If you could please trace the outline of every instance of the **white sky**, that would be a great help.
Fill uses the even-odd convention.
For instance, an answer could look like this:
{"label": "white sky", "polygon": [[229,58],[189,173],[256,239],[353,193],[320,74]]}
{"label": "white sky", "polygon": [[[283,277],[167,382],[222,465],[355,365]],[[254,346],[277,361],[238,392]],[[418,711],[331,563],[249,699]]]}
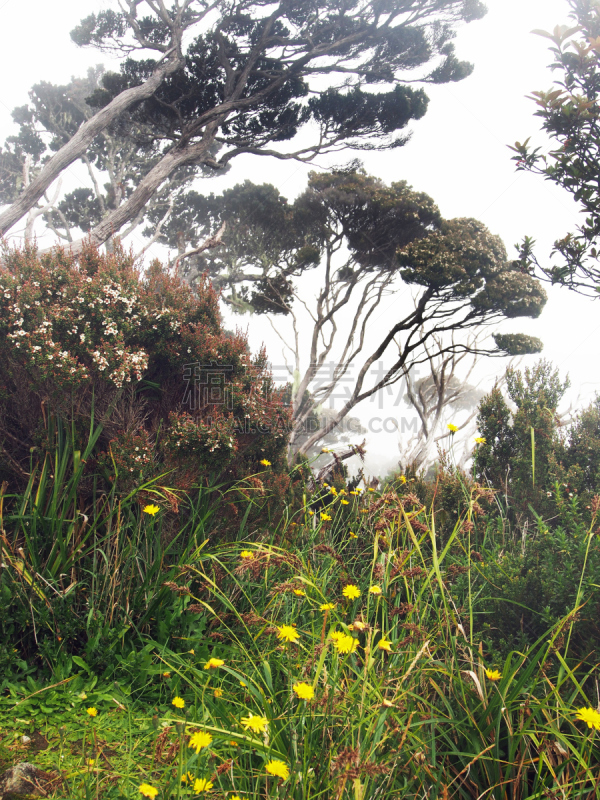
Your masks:
{"label": "white sky", "polygon": [[[552,77],[547,41],[530,33],[533,28],[551,30],[557,24],[567,24],[569,8],[566,0],[487,0],[489,14],[481,21],[462,27],[456,42],[459,57],[475,63],[475,74],[459,84],[426,87],[431,103],[424,119],[413,125],[414,139],[405,147],[391,153],[359,154],[369,172],[389,182],[403,179],[432,196],[446,218],[465,216],[478,218],[503,238],[509,252],[527,234],[537,240],[539,257],[546,257],[554,240],[576,226],[578,211],[565,192],[537,177],[515,172],[508,145],[531,136],[535,143],[544,144],[533,102],[525,98],[531,91],[550,88]],[[17,105],[26,104],[28,88],[37,81],[65,82],[97,63],[110,64],[107,56],[92,50],[80,50],[70,41],[69,32],[85,14],[113,5],[106,0],[0,0],[0,142],[14,129],[9,112]],[[539,320],[518,320],[501,329],[527,332],[545,341],[544,355],[572,377],[573,393],[588,399],[600,386],[600,367],[594,351],[600,330],[599,304],[560,289],[551,289],[548,304]],[[209,183],[214,192],[248,178],[257,182],[270,181],[291,199],[303,189],[310,166],[245,157],[233,165],[230,174]],[[397,459],[395,437],[384,436],[373,439],[367,469],[380,474]],[[254,349],[266,340],[268,349],[274,338],[265,320],[242,318],[239,322],[249,326],[250,340]],[[502,361],[489,362],[489,373],[502,371]],[[351,153],[331,159],[329,163],[340,163],[352,157]],[[376,327],[390,319],[384,309]],[[73,179],[80,168],[73,166]],[[372,413],[372,406],[359,416]]]}

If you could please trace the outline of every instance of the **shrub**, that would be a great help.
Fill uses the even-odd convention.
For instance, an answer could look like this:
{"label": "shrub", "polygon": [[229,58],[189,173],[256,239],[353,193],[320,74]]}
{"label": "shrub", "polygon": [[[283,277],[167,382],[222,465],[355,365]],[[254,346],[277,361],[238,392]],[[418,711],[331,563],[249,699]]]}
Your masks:
{"label": "shrub", "polygon": [[12,489],[25,486],[33,469],[56,451],[57,426],[50,421],[61,419],[76,451],[82,451],[96,425],[102,427],[85,471],[90,475],[99,470],[108,483],[117,476],[123,492],[168,471],[171,486],[186,489],[211,475],[245,476],[262,469],[258,462],[265,458],[276,472],[285,465],[288,413],[273,388],[264,351],[252,360],[244,335],[225,332],[220,319],[217,296],[205,279],[194,291],[154,261],[144,275],[135,270],[133,259],[120,248],[105,256],[89,245],[78,258],[58,249],[42,256],[32,246],[5,252],[4,269],[0,274],[0,475]]}

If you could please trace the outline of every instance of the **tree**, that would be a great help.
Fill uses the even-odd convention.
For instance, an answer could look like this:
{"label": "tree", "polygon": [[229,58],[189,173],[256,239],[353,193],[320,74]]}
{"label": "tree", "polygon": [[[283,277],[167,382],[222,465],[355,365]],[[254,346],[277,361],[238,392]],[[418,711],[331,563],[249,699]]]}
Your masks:
{"label": "tree", "polygon": [[[475,337],[470,337],[464,350],[444,352],[444,342],[434,335],[424,348],[429,355],[427,363],[429,374],[415,381],[411,380],[410,371],[405,371],[406,383],[405,405],[417,412],[419,424],[416,434],[407,441],[402,439],[398,444],[401,454],[401,464],[412,468],[415,472],[428,463],[434,446],[450,438],[451,432],[444,424],[456,422],[456,413],[467,411],[467,417],[457,426],[460,431],[468,427],[477,413],[476,409],[484,393],[468,382],[479,360],[477,350],[481,348]],[[472,448],[465,444],[463,460],[468,460]],[[459,378],[458,373],[461,366],[467,370]]]}
{"label": "tree", "polygon": [[[188,228],[198,240],[214,227],[226,225],[221,246],[204,253],[196,263],[187,263],[188,278],[207,271],[233,309],[266,313],[290,358],[288,372],[292,385],[293,427],[290,450],[305,453],[335,429],[357,404],[405,378],[416,365],[429,363],[432,357],[466,352],[492,354],[540,351],[540,341],[516,333],[496,337],[497,348],[477,345],[465,338],[469,332],[503,318],[540,315],[546,297],[539,284],[508,261],[502,241],[473,219],[444,220],[431,197],[401,182],[389,185],[353,168],[324,174],[311,173],[306,191],[291,205],[272,185],[255,186],[248,182],[218,196],[199,197],[188,211]],[[403,285],[414,292],[414,306],[397,308],[398,321],[382,332],[368,329],[383,298],[392,296]],[[307,437],[307,426],[320,408],[340,394],[342,388],[343,404]],[[172,247],[176,234],[173,221],[168,223],[160,236]],[[384,369],[382,358],[393,352],[393,363]],[[308,302],[304,289],[308,287],[315,300]]]}
{"label": "tree", "polygon": [[573,26],[557,26],[552,33],[535,31],[553,42],[551,49],[554,59],[551,68],[560,72],[560,77],[551,91],[537,91],[533,93],[538,109],[536,113],[542,120],[542,128],[557,144],[545,153],[540,147],[532,149],[529,138],[524,143],[517,142],[513,148],[518,169],[541,175],[567,190],[580,205],[585,215],[584,222],[573,232],[555,242],[550,257],[559,257],[559,263],[547,265],[540,263],[534,251],[535,242],[528,236],[521,245],[522,269],[529,272],[535,271],[553,283],[562,284],[578,292],[596,297],[600,286],[600,270],[598,242],[600,231],[600,193],[598,187],[598,163],[600,159],[600,111],[598,105],[600,90],[600,8],[594,0],[569,0],[572,11]]}
{"label": "tree", "polygon": [[[34,149],[32,179],[0,217],[0,234],[5,235],[46,193],[55,179],[75,160],[83,158],[98,135],[116,126],[122,136],[131,127],[133,140],[140,148],[151,147],[156,160],[88,232],[91,243],[101,244],[137,218],[164,183],[181,169],[204,167],[216,171],[225,169],[235,157],[243,154],[309,161],[317,155],[347,147],[370,150],[403,146],[409,136],[397,133],[426,112],[428,100],[423,88],[415,89],[409,83],[441,83],[460,80],[471,72],[472,66],[457,59],[452,41],[457,24],[480,18],[486,10],[479,0],[363,0],[328,2],[321,0],[238,1],[176,0],[169,11],[162,0],[124,0],[118,12],[107,10],[87,17],[71,34],[76,44],[114,50],[124,55],[120,72],[102,75],[102,86],[85,101],[96,112],[80,124],[66,141],[55,142],[50,131],[21,146]],[[20,154],[11,149],[3,155],[13,169]],[[10,176],[3,172],[2,183],[14,182],[14,168]],[[83,246],[80,239],[70,245],[74,252]],[[307,132],[302,141],[294,139],[301,130]],[[58,151],[48,158],[54,144]],[[190,44],[183,50],[183,38]]]}
{"label": "tree", "polygon": [[[70,191],[58,201],[59,185],[52,199],[44,192],[43,200],[32,208],[27,216],[24,236],[26,242],[32,239],[34,221],[41,216],[49,230],[60,240],[71,243],[78,237],[82,237],[129,196],[141,178],[152,168],[160,154],[160,146],[154,141],[140,141],[142,131],[132,123],[124,130],[122,125],[114,124],[97,135],[81,159],[90,183]],[[74,79],[67,85],[57,86],[44,82],[34,85],[30,93],[30,103],[13,111],[13,118],[19,125],[19,133],[6,139],[0,174],[5,178],[0,183],[0,202],[10,203],[17,199],[21,190],[31,182],[31,176],[46,150],[56,150],[68,142],[76,132],[95,113],[85,99],[100,88],[105,70],[100,66],[90,70],[84,79]],[[149,239],[139,256],[154,242],[172,211],[175,202],[198,174],[198,170],[187,167],[178,171],[155,195],[122,233],[123,239],[142,223],[143,219],[157,212],[156,223],[146,232]]]}

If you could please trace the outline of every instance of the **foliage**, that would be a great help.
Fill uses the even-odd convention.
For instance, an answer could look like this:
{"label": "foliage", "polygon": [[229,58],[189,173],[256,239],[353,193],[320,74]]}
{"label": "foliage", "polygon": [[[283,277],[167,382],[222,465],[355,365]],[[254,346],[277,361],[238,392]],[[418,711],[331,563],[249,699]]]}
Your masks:
{"label": "foliage", "polygon": [[[354,165],[324,174],[310,173],[307,189],[291,204],[271,185],[256,186],[248,181],[218,196],[196,197],[193,205],[182,211],[190,228],[191,245],[195,245],[212,230],[225,226],[220,245],[205,252],[186,267],[189,281],[207,271],[233,309],[279,316],[288,333],[278,333],[293,361],[292,420],[291,451],[307,452],[329,434],[358,403],[393,384],[417,365],[447,354],[468,352],[498,355],[518,347],[520,351],[540,351],[540,341],[517,333],[500,339],[500,348],[478,346],[463,335],[494,319],[539,316],[547,298],[539,283],[509,263],[502,241],[475,219],[443,220],[432,198],[401,181],[388,185]],[[393,325],[376,339],[371,352],[367,352],[367,328],[383,298],[400,287],[402,282],[415,288],[414,307],[400,308]],[[307,428],[319,407],[336,396],[345,400],[323,427],[307,436]],[[315,303],[309,310],[300,295],[303,277],[317,287]],[[300,350],[300,330],[309,324],[311,332],[308,360]],[[174,223],[165,225],[162,235],[164,242],[174,247],[179,233]],[[402,344],[391,368],[382,370],[379,362],[401,340]]]}
{"label": "foliage", "polygon": [[[216,171],[225,169],[237,155],[250,154],[307,161],[324,152],[349,147],[356,149],[392,149],[404,145],[409,137],[401,133],[413,119],[422,118],[429,102],[423,88],[413,88],[412,83],[444,83],[461,80],[472,72],[472,65],[457,59],[453,42],[458,24],[483,17],[486,9],[479,0],[411,0],[396,5],[364,0],[336,3],[313,0],[299,4],[281,0],[267,10],[262,1],[244,0],[233,7],[226,3],[177,2],[168,10],[147,0],[116,11],[109,10],[90,15],[71,33],[76,44],[115,51],[123,56],[119,71],[102,74],[99,85],[67,120],[72,129],[80,117],[89,118],[80,128],[123,140],[123,172],[126,179],[112,208],[101,209],[99,196],[90,204],[103,215],[89,233],[94,244],[101,244],[130,223],[136,225],[144,219],[147,201],[173,176],[187,175],[203,167]],[[22,130],[6,144],[0,181],[5,194],[15,193],[18,181],[16,166],[25,156],[30,158],[34,176],[25,201],[0,215],[0,231],[4,234],[25,213],[31,209],[62,170],[76,158],[87,159],[86,151],[69,129],[67,142],[48,104],[58,88],[44,85],[44,97],[33,96],[33,104],[17,110],[16,119]],[[146,161],[142,167],[125,163],[132,157],[130,142]],[[297,133],[311,132],[308,141],[293,143]],[[58,146],[62,158],[52,161],[46,157]],[[167,195],[163,196],[161,216],[170,209]],[[91,200],[90,187],[81,188],[87,198]],[[73,207],[74,195],[64,200]]]}
{"label": "foliage", "polygon": [[535,267],[553,283],[559,283],[595,297],[600,281],[597,240],[600,229],[600,198],[597,180],[597,165],[600,153],[600,137],[598,129],[598,113],[600,33],[600,9],[594,0],[570,0],[572,25],[557,25],[552,33],[535,31],[552,42],[551,52],[554,59],[550,67],[561,75],[552,90],[532,92],[538,108],[536,115],[542,119],[542,128],[554,141],[552,148],[544,153],[540,147],[532,148],[529,138],[524,143],[517,142],[513,148],[518,169],[538,174],[564,188],[576,201],[585,215],[583,223],[573,232],[554,242],[551,257],[558,256],[558,263],[542,265],[535,256],[533,239],[526,238],[521,247],[521,262],[524,270],[530,271]]}
{"label": "foliage", "polygon": [[523,519],[531,516],[530,508],[539,514],[550,518],[555,507],[553,497],[557,471],[562,460],[562,439],[559,432],[558,405],[569,385],[568,379],[562,382],[558,373],[549,362],[543,360],[523,371],[507,369],[506,378],[508,398],[517,407],[513,415],[497,386],[481,401],[478,419],[479,434],[485,441],[476,449],[473,470],[476,477],[503,492],[510,511]]}
{"label": "foliage", "polygon": [[27,483],[36,470],[56,469],[60,437],[71,442],[74,459],[87,448],[84,461],[73,466],[91,475],[97,466],[120,476],[119,487],[123,492],[168,472],[171,486],[186,488],[223,471],[251,473],[261,459],[282,464],[286,442],[286,413],[272,389],[264,353],[251,360],[244,336],[226,334],[221,324],[216,293],[205,283],[199,283],[195,293],[155,262],[141,278],[130,259],[121,249],[103,256],[89,246],[78,259],[61,251],[40,257],[32,247],[5,253],[6,269],[0,276],[0,323],[3,335],[0,347],[0,426],[2,434],[1,469],[12,490]]}

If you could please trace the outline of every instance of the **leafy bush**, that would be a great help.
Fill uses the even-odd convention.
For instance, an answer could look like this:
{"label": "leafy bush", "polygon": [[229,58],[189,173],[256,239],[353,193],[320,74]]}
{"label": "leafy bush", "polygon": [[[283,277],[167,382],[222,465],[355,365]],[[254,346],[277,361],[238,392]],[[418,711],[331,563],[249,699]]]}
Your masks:
{"label": "leafy bush", "polygon": [[107,256],[88,246],[78,259],[61,250],[39,256],[33,247],[5,253],[5,270],[0,275],[0,476],[14,489],[26,486],[32,470],[57,451],[56,419],[62,420],[75,451],[83,451],[95,426],[102,428],[85,465],[88,476],[102,470],[106,481],[119,475],[119,489],[124,492],[167,471],[172,486],[186,489],[212,474],[248,475],[266,458],[277,471],[285,462],[287,413],[272,385],[264,352],[252,360],[244,336],[228,334],[221,325],[217,296],[205,280],[193,291],[154,262],[143,276],[136,271],[131,258],[118,248]]}

